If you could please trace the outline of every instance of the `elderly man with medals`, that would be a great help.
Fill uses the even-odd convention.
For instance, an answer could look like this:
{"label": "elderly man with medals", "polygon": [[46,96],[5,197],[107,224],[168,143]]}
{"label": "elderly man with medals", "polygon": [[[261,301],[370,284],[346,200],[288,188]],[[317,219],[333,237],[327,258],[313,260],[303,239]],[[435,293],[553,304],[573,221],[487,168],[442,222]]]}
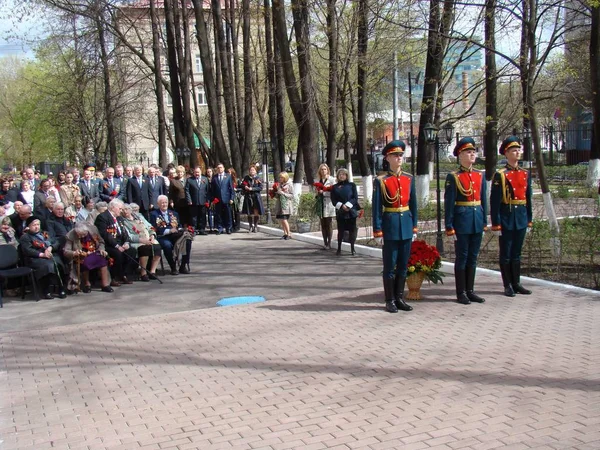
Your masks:
{"label": "elderly man with medals", "polygon": [[414,309],[403,300],[403,294],[407,272],[407,265],[410,254],[412,241],[416,238],[417,228],[417,204],[414,178],[409,174],[403,173],[401,169],[402,159],[405,149],[405,143],[399,140],[395,140],[388,143],[381,152],[389,164],[389,171],[375,179],[372,204],[373,208],[373,235],[378,243],[383,243],[383,282],[385,295],[386,311],[392,313],[397,313],[399,309],[405,311],[410,311]]}
{"label": "elderly man with medals", "polygon": [[521,259],[521,252],[526,233],[532,228],[532,194],[531,177],[528,171],[519,167],[518,162],[523,153],[519,139],[515,136],[510,136],[503,141],[499,152],[507,158],[507,165],[495,173],[493,180],[490,198],[490,205],[492,228],[493,233],[499,236],[499,252],[500,266],[504,288],[504,296],[513,297],[517,294],[530,295],[531,291],[520,285]]}
{"label": "elderly man with medals", "polygon": [[458,170],[449,173],[446,180],[444,197],[446,234],[455,238],[455,260],[454,267],[457,301],[461,304],[467,305],[472,302],[481,303],[486,301],[474,292],[474,284],[478,255],[480,250],[483,234],[487,229],[486,191],[487,187],[484,172],[472,168],[476,158],[475,141],[470,137],[464,137],[459,141],[454,150],[454,154],[458,159],[460,165]]}

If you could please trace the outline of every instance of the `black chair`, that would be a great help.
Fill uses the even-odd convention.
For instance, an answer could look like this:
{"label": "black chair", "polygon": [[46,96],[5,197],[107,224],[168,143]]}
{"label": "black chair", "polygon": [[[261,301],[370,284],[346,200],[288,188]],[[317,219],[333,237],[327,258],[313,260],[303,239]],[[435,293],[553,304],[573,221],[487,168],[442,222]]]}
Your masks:
{"label": "black chair", "polygon": [[37,294],[34,270],[28,267],[18,267],[19,257],[17,249],[11,245],[0,245],[0,308],[3,307],[3,281],[6,279],[21,278],[21,282],[22,300],[25,296],[25,278],[29,276],[36,302],[40,299]]}

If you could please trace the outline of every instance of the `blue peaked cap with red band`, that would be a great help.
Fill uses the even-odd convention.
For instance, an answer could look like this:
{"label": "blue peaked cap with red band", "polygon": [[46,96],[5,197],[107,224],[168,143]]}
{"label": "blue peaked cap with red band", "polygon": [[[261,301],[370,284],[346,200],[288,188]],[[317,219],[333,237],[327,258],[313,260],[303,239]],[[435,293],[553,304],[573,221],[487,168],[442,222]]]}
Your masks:
{"label": "blue peaked cap with red band", "polygon": [[464,137],[459,140],[459,141],[455,147],[453,153],[455,157],[459,157],[458,156],[461,152],[466,150],[475,149],[475,142],[473,138],[471,137]]}
{"label": "blue peaked cap with red band", "polygon": [[394,141],[390,141],[384,148],[383,147],[382,154],[385,158],[388,154],[397,153],[403,154],[405,151],[405,143],[401,140],[392,140]]}
{"label": "blue peaked cap with red band", "polygon": [[521,148],[521,143],[519,138],[518,137],[513,135],[506,138],[502,143],[500,147],[499,152],[501,155],[505,155],[505,151],[511,148],[517,147]]}

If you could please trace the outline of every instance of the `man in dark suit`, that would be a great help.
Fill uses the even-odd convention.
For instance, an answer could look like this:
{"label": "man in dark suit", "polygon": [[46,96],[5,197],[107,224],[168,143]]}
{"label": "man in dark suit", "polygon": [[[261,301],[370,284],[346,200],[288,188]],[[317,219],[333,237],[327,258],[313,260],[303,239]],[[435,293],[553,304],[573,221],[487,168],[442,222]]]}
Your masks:
{"label": "man in dark suit", "polygon": [[194,169],[194,176],[187,179],[185,186],[185,195],[187,203],[190,207],[194,227],[197,233],[201,235],[206,235],[206,217],[207,209],[210,200],[209,195],[209,182],[207,178],[202,175],[200,166]]}
{"label": "man in dark suit", "polygon": [[27,181],[30,183],[31,189],[35,191],[35,190],[39,188],[40,182],[40,180],[35,177],[35,173],[33,169],[28,167],[25,171],[25,176],[22,180]]}
{"label": "man in dark suit", "polygon": [[122,184],[121,180],[115,177],[115,169],[110,167],[105,170],[106,176],[102,184],[102,189],[100,193],[100,196],[103,201],[109,202],[115,198],[121,199]]}
{"label": "man in dark suit", "polygon": [[124,203],[116,198],[110,202],[107,210],[97,216],[94,224],[105,243],[105,250],[114,262],[110,269],[112,278],[111,286],[119,286],[122,284],[133,284],[127,278],[125,274],[135,258],[136,254],[136,250],[130,247],[127,231],[122,223],[121,212]]}
{"label": "man in dark suit", "polygon": [[120,189],[118,198],[125,201],[126,187],[127,182],[128,178],[124,172],[125,170],[122,164],[118,163],[115,167],[115,174],[114,176],[118,183],[120,183],[121,188]]}
{"label": "man in dark suit", "polygon": [[83,174],[83,179],[79,181],[79,186],[83,197],[86,197],[96,203],[100,200],[100,195],[98,183],[92,179],[92,172],[89,170],[84,170]]}
{"label": "man in dark suit", "polygon": [[40,185],[40,189],[34,193],[34,211],[38,212],[44,209],[46,204],[46,200],[50,197],[49,191],[50,185],[50,181],[47,180],[43,180]]}
{"label": "man in dark suit", "polygon": [[150,210],[158,208],[157,203],[159,195],[167,195],[167,189],[163,177],[157,174],[157,170],[153,167],[148,167],[148,185],[150,201]]}
{"label": "man in dark suit", "polygon": [[19,209],[9,216],[11,223],[12,227],[15,231],[15,236],[20,239],[26,227],[26,221],[32,214],[32,210],[31,205],[25,204],[26,205],[21,205]]}
{"label": "man in dark suit", "polygon": [[149,218],[150,202],[148,182],[143,175],[141,166],[137,165],[134,168],[133,177],[129,179],[126,185],[126,192],[125,197],[127,203],[136,203],[140,208],[140,213],[147,219]]}
{"label": "man in dark suit", "polygon": [[217,173],[212,177],[210,191],[211,200],[215,205],[215,211],[218,233],[219,235],[226,229],[227,234],[231,234],[232,228],[231,205],[233,204],[235,194],[233,184],[231,177],[227,174],[225,172],[223,164],[218,164],[217,169]]}
{"label": "man in dark suit", "polygon": [[177,270],[173,252],[175,245],[181,236],[182,226],[178,215],[175,211],[168,209],[168,197],[162,194],[157,200],[158,204],[158,208],[152,211],[150,215],[150,222],[156,230],[158,240],[171,269],[171,275],[184,274],[190,273],[187,267],[189,263],[191,250],[191,240],[185,241],[186,249],[186,254],[182,255],[179,272]]}

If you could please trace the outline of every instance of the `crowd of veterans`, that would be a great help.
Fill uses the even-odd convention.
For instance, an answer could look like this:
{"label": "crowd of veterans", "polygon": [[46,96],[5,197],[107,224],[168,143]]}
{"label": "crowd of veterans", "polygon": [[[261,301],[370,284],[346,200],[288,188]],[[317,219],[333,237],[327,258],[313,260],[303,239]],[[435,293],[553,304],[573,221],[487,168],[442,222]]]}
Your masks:
{"label": "crowd of veterans", "polygon": [[[257,231],[258,217],[264,213],[260,192],[263,186],[253,166],[242,180],[238,180],[233,168],[226,171],[222,164],[203,173],[199,166],[188,172],[183,166],[169,165],[164,171],[155,165],[149,167],[116,165],[101,172],[91,163],[81,169],[73,168],[43,177],[30,167],[22,171],[20,177],[6,176],[1,179],[0,204],[0,245],[14,245],[18,250],[22,265],[33,268],[38,292],[42,298],[64,297],[77,292],[89,293],[95,284],[104,292],[114,292],[113,288],[136,281],[147,282],[158,277],[156,272],[161,262],[168,265],[170,275],[189,274],[192,241],[196,235],[231,233],[238,227],[241,213],[247,214],[251,222],[251,231]],[[243,190],[244,203],[236,206],[235,201]]]}
{"label": "crowd of veterans", "polygon": [[[394,313],[413,310],[403,297],[411,246],[417,235],[417,206],[414,178],[400,169],[406,143],[396,140],[387,144],[383,150],[383,155],[389,165],[389,171],[375,179],[373,198],[373,237],[383,245],[383,280],[386,312]],[[466,305],[486,302],[475,291],[477,260],[484,232],[488,230],[487,221],[488,213],[486,205],[487,185],[484,172],[473,168],[476,158],[475,141],[470,137],[464,137],[455,145],[454,152],[460,167],[448,174],[445,185],[444,203],[446,235],[454,238],[455,256],[454,270],[457,302]],[[502,142],[499,151],[507,160],[506,165],[495,173],[492,182],[490,197],[490,211],[491,231],[499,237],[499,259],[505,296],[513,297],[517,294],[527,295],[532,293],[521,285],[521,253],[526,233],[532,228],[532,189],[530,172],[518,166],[523,153],[518,137],[510,136]]]}

